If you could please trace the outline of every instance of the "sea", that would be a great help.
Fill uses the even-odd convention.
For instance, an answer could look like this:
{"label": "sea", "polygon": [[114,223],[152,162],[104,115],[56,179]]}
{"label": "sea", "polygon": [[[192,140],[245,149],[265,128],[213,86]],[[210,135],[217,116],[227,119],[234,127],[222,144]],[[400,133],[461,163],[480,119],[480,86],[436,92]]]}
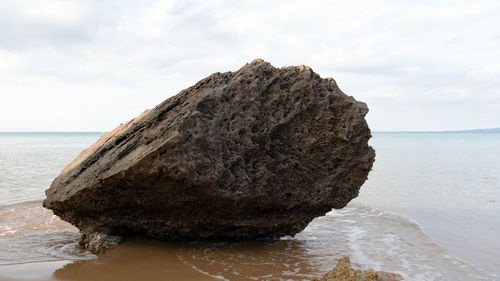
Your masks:
{"label": "sea", "polygon": [[316,218],[301,232],[292,237],[284,237],[279,240],[244,242],[199,242],[187,243],[133,242],[111,250],[101,258],[77,247],[78,230],[42,207],[44,192],[62,169],[84,149],[96,141],[102,133],[0,133],[0,280],[15,279],[23,276],[5,276],[11,272],[32,272],[33,280],[44,280],[37,276],[41,264],[53,264],[56,268],[49,275],[54,280],[84,280],[74,277],[83,272],[99,272],[103,275],[114,270],[111,265],[120,263],[124,266],[117,273],[127,268],[133,268],[121,281],[141,270],[148,280],[180,280],[189,275],[176,275],[166,269],[182,266],[209,280],[307,280],[318,277],[332,269],[339,257],[349,255],[354,268],[380,270],[399,274],[406,280],[500,280],[500,133],[459,132],[374,132],[370,144],[376,151],[376,161],[368,179],[362,187],[359,196],[342,209],[331,211],[324,216]]}

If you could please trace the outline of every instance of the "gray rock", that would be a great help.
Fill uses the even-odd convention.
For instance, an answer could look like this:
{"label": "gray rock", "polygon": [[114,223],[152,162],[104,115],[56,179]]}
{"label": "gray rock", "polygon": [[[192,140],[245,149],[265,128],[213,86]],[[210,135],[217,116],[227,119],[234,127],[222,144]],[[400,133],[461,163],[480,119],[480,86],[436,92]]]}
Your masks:
{"label": "gray rock", "polygon": [[[84,234],[81,243],[98,249],[105,237],[139,235],[161,240],[250,239],[292,235],[303,230],[312,219],[322,215],[334,208],[342,208],[357,195],[373,164],[375,152],[367,143],[371,135],[364,117],[368,111],[366,105],[342,93],[332,78],[322,79],[307,66],[295,66],[278,69],[261,60],[255,60],[237,71],[213,74],[104,136],[67,166],[46,192],[45,207],[53,210],[56,215],[80,228]],[[98,241],[86,241],[94,239],[85,237],[100,237]]]}

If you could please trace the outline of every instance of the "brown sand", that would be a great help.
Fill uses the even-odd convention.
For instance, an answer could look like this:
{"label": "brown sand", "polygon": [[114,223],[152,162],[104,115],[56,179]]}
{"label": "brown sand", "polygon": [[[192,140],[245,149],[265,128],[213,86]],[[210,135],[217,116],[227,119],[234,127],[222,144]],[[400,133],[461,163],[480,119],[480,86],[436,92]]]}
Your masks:
{"label": "brown sand", "polygon": [[0,281],[12,281],[31,280],[35,281],[50,280],[80,280],[105,281],[149,280],[153,281],[158,280],[179,280],[210,281],[215,279],[199,272],[181,262],[177,256],[175,246],[161,245],[153,242],[149,243],[141,242],[130,242],[119,246],[118,248],[111,250],[101,256],[97,259],[78,261],[65,261],[40,262],[0,266]]}

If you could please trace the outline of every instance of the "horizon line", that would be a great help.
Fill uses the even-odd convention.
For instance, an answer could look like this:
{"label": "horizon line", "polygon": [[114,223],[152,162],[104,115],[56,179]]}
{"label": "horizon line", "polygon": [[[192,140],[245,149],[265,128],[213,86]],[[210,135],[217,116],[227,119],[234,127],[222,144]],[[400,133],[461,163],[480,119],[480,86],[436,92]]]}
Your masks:
{"label": "horizon line", "polygon": [[[376,133],[429,133],[452,132],[479,132],[496,131],[500,131],[500,127],[496,127],[492,128],[474,129],[452,130],[371,130],[371,132]],[[0,131],[0,133],[99,133],[101,134],[108,133],[111,131]]]}

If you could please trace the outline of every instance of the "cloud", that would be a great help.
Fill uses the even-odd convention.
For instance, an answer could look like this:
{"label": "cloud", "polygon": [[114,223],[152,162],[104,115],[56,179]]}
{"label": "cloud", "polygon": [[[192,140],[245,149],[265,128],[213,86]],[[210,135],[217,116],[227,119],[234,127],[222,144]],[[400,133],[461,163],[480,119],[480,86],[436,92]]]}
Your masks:
{"label": "cloud", "polygon": [[62,45],[82,42],[91,38],[92,29],[95,25],[88,24],[96,20],[92,12],[91,7],[82,1],[1,1],[0,7],[0,46],[5,49],[16,51],[47,46],[52,46],[54,47]]}
{"label": "cloud", "polygon": [[[346,93],[367,102],[370,108],[369,123],[376,130],[435,130],[477,127],[499,127],[500,117],[493,109],[498,108],[500,83],[498,31],[491,27],[499,25],[499,4],[495,1],[458,2],[454,1],[348,1],[258,1],[238,2],[225,0],[203,1],[32,1],[1,1],[0,6],[0,130],[106,130],[173,95],[213,72],[235,70],[258,56],[278,66],[307,64],[324,77],[332,76]],[[20,114],[31,100],[39,105],[29,107],[32,114]],[[42,124],[33,127],[34,120]]]}

